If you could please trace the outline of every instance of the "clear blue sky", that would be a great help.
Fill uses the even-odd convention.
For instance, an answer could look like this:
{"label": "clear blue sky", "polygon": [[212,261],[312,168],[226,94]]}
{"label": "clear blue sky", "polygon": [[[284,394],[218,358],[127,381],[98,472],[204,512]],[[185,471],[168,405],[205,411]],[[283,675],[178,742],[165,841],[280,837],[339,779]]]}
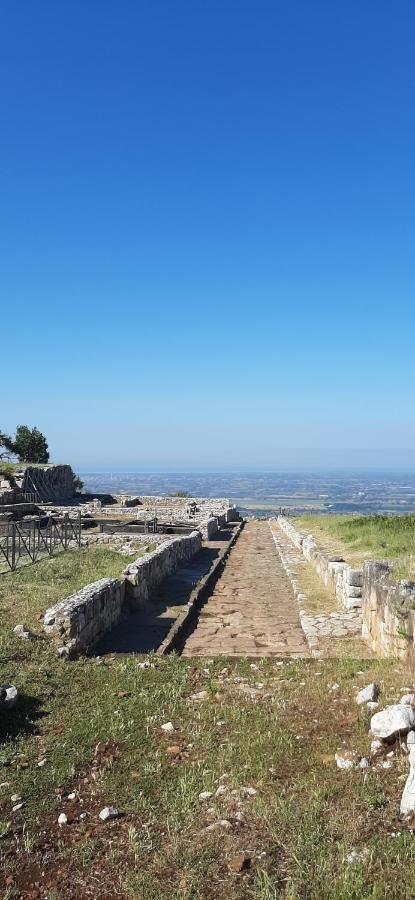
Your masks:
{"label": "clear blue sky", "polygon": [[0,427],[11,431],[17,423],[35,424],[49,436],[53,459],[79,465],[232,467],[325,464],[404,465],[414,463],[415,187],[415,6],[412,0],[356,0],[339,4],[329,0],[147,0],[19,0],[0,4],[1,374]]}

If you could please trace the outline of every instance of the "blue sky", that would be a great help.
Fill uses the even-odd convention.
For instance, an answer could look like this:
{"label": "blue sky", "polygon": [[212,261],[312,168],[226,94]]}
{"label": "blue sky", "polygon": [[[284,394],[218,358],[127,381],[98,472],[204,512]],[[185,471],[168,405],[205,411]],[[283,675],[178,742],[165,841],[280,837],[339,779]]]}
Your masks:
{"label": "blue sky", "polygon": [[17,423],[35,424],[48,435],[53,458],[79,466],[174,467],[277,467],[281,465],[414,465],[415,118],[414,2],[274,0],[148,0],[69,0],[0,4],[0,231],[1,361],[2,379],[0,427],[11,431]]}

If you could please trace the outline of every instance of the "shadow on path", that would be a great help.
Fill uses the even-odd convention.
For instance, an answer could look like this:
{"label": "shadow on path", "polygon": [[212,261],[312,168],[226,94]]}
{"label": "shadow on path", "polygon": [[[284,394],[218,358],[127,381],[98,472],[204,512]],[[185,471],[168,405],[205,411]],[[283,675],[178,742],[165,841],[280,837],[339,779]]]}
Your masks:
{"label": "shadow on path", "polygon": [[217,540],[202,548],[190,562],[178,569],[176,573],[165,579],[159,589],[150,599],[122,617],[119,623],[108,633],[94,649],[94,655],[102,655],[118,653],[144,653],[156,650],[167,634],[171,626],[187,603],[191,593],[196,584],[209,570],[213,562],[219,554],[219,547],[212,546],[229,540],[230,535],[227,530],[217,535]]}

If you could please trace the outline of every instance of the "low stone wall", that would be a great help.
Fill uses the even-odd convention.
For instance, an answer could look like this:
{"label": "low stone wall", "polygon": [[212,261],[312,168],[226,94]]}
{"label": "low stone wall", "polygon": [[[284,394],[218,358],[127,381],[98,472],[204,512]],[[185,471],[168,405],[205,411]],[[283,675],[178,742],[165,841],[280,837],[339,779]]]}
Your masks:
{"label": "low stone wall", "polygon": [[397,582],[392,578],[389,564],[384,561],[366,561],[363,566],[363,614],[362,635],[376,655],[382,657],[398,657],[413,666],[415,661],[415,583],[410,581]]}
{"label": "low stone wall", "polygon": [[297,530],[289,520],[283,516],[278,516],[277,521],[279,526],[315,569],[327,587],[333,590],[343,607],[348,610],[362,607],[362,592],[363,574],[361,569],[356,569],[352,567],[339,557],[332,557],[320,550],[312,534],[306,535]]}
{"label": "low stone wall", "polygon": [[124,572],[126,583],[126,602],[130,605],[135,605],[148,599],[166,577],[174,573],[179,566],[189,561],[201,549],[201,535],[199,530],[188,535],[168,540],[151,553],[147,553],[127,566]]}
{"label": "low stone wall", "polygon": [[44,628],[47,633],[53,636],[59,645],[59,651],[61,656],[70,656],[89,649],[95,645],[103,635],[117,623],[121,615],[125,596],[125,582],[117,579],[103,579],[85,586],[85,587],[47,610],[44,617]]}

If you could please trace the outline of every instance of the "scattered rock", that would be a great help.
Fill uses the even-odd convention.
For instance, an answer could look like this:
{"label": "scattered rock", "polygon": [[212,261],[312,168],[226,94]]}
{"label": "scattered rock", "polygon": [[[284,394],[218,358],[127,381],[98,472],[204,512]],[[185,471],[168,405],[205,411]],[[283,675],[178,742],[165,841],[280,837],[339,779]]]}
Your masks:
{"label": "scattered rock", "polygon": [[380,740],[376,739],[375,739],[371,741],[370,750],[371,748],[371,755],[375,755],[382,751],[384,745],[383,744]]}
{"label": "scattered rock", "polygon": [[58,818],[58,825],[61,827],[66,826],[68,823],[68,819],[66,814],[65,813],[61,813]]}
{"label": "scattered rock", "polygon": [[202,791],[199,795],[199,800],[203,802],[204,802],[208,800],[212,797],[212,792],[210,791]]}
{"label": "scattered rock", "polygon": [[196,692],[192,694],[191,694],[189,699],[193,701],[202,701],[208,698],[209,695],[207,690],[201,690],[203,691]]}
{"label": "scattered rock", "polygon": [[20,624],[13,627],[13,632],[19,637],[26,640],[34,640],[35,636],[24,624]]}
{"label": "scattered rock", "polygon": [[256,796],[258,792],[255,788],[248,786],[250,787],[246,787],[242,788],[242,795],[245,797],[251,797]]}
{"label": "scattered rock", "polygon": [[360,851],[353,850],[349,853],[346,858],[347,863],[352,864],[352,863],[363,862],[368,858],[369,852],[368,848],[364,848]]}
{"label": "scattered rock", "polygon": [[356,751],[352,750],[346,750],[340,749],[335,754],[335,760],[338,768],[343,769],[350,769],[358,765],[360,761],[360,756]]}
{"label": "scattered rock", "polygon": [[401,800],[400,811],[402,815],[407,815],[411,813],[415,810],[415,731],[410,731],[407,736],[407,746],[409,754],[410,771],[407,779],[405,785]]}
{"label": "scattered rock", "polygon": [[181,752],[181,749],[179,745],[172,745],[168,747],[166,751],[170,756],[175,757],[179,756]]}
{"label": "scattered rock", "polygon": [[104,822],[113,819],[118,818],[120,814],[117,808],[113,806],[106,806],[100,811],[99,815],[99,819]]}
{"label": "scattered rock", "polygon": [[231,821],[224,819],[217,822],[213,823],[206,827],[205,832],[212,832],[219,829],[223,829],[228,830],[232,828]]}
{"label": "scattered rock", "polygon": [[17,794],[13,794],[10,799],[11,799],[12,804],[15,804],[20,802],[22,798],[21,797],[21,796]]}
{"label": "scattered rock", "polygon": [[173,724],[170,722],[168,722],[161,725],[161,730],[166,733],[171,733],[175,731]]}
{"label": "scattered rock", "polygon": [[0,686],[0,709],[8,710],[14,708],[17,702],[18,698],[18,693],[17,689],[14,685],[6,683]]}
{"label": "scattered rock", "polygon": [[401,704],[394,704],[374,714],[371,719],[371,732],[373,736],[386,740],[400,734],[406,733],[415,726],[415,709]]}
{"label": "scattered rock", "polygon": [[359,706],[365,703],[371,703],[377,701],[380,693],[380,686],[376,683],[371,683],[364,688],[360,690],[356,696],[356,702]]}
{"label": "scattered rock", "polygon": [[18,803],[12,807],[12,812],[14,813],[18,811],[23,808],[23,802],[19,802],[21,803]]}
{"label": "scattered rock", "polygon": [[227,789],[224,785],[220,785],[217,789],[215,793],[215,797],[218,798],[219,798],[225,794],[227,790]]}
{"label": "scattered rock", "polygon": [[399,704],[403,705],[407,705],[415,708],[415,693],[407,693],[409,694],[404,694],[401,698],[399,702]]}
{"label": "scattered rock", "polygon": [[374,711],[374,710],[379,708],[379,702],[372,701],[368,701],[366,705],[368,710],[370,711]]}

